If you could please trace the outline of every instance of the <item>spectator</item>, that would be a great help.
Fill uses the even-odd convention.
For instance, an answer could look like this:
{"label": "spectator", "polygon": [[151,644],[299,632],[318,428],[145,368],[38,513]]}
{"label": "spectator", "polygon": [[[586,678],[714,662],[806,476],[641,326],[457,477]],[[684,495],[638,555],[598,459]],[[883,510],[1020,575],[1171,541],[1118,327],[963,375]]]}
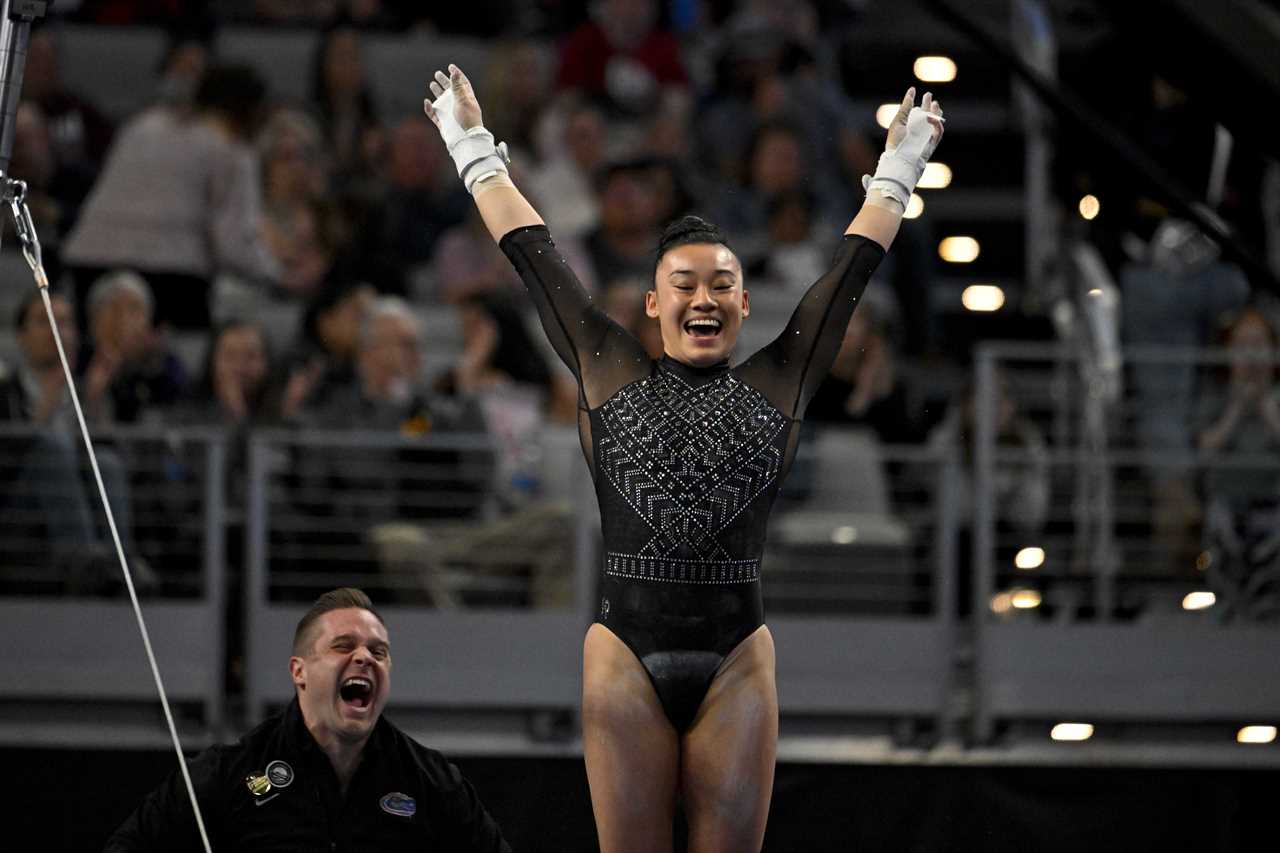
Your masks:
{"label": "spectator", "polygon": [[419,321],[407,304],[396,297],[380,297],[371,303],[361,325],[356,360],[356,382],[346,388],[316,413],[313,423],[327,427],[390,430],[423,436],[434,428],[455,429],[464,426],[476,427],[479,421],[465,422],[463,408],[443,401],[427,393],[424,384]]}
{"label": "spectator", "polygon": [[257,73],[246,67],[214,67],[207,72],[196,94],[194,112],[189,117],[165,106],[149,109],[123,127],[76,226],[65,243],[64,258],[72,270],[81,303],[90,285],[108,269],[128,267],[145,275],[154,295],[156,323],[206,330],[210,321],[209,296],[213,276],[224,274],[255,280],[278,280],[281,266],[261,237],[262,202],[257,157],[247,143],[256,130],[267,90]]}
{"label": "spectator", "polygon": [[178,402],[187,391],[188,377],[180,359],[169,349],[165,333],[155,328],[152,322],[154,303],[146,281],[132,272],[118,271],[103,276],[93,284],[88,296],[90,343],[81,353],[85,416],[105,422],[132,424],[148,419],[157,420],[162,410]]}
{"label": "spectator", "polygon": [[[13,371],[0,367],[0,422],[32,425],[31,434],[7,436],[1,440],[0,469],[5,484],[3,506],[6,562],[10,565],[39,565],[39,581],[14,587],[12,591],[65,591],[73,594],[98,593],[116,588],[118,570],[107,532],[96,523],[98,500],[80,455],[81,441],[57,348],[39,292],[32,288],[17,310],[15,324],[20,361]],[[98,464],[119,531],[133,553],[129,481],[120,455],[109,446],[97,447]],[[74,364],[80,343],[71,300],[53,293],[49,298],[68,360]],[[135,580],[143,590],[154,587],[154,576],[142,560],[134,559]],[[33,550],[23,547],[28,542],[40,543]]]}
{"label": "spectator", "polygon": [[888,444],[915,443],[924,438],[915,419],[911,415],[905,391],[897,371],[897,359],[892,342],[879,320],[871,303],[863,303],[852,318],[829,374],[811,400],[805,414],[805,422],[839,425],[863,425],[873,430],[881,442]]}
{"label": "spectator", "polygon": [[263,167],[264,221],[266,239],[282,266],[280,288],[290,296],[306,298],[314,294],[333,267],[340,247],[347,242],[339,212],[326,198],[329,174],[320,130],[309,117],[297,110],[279,110],[270,118],[259,138],[258,145]]}
{"label": "spectator", "polygon": [[723,222],[738,235],[735,242],[744,265],[751,267],[760,263],[769,250],[768,210],[775,197],[805,191],[812,179],[807,164],[812,161],[812,154],[806,141],[794,127],[779,122],[760,126],[751,142],[745,182],[737,186],[725,185],[712,205],[717,221]]}
{"label": "spectator", "polygon": [[213,24],[206,22],[184,22],[170,28],[165,50],[158,64],[159,80],[155,99],[158,103],[178,111],[188,111],[193,108],[196,91],[212,61],[214,31]]}
{"label": "spectator", "polygon": [[435,389],[452,398],[469,401],[483,412],[486,432],[494,444],[498,517],[437,532],[434,541],[437,559],[508,577],[514,575],[529,578],[527,603],[537,607],[568,607],[573,602],[572,514],[563,494],[557,494],[556,476],[546,468],[548,434],[554,425],[574,428],[579,415],[576,383],[566,374],[553,369],[534,340],[515,304],[504,292],[473,296],[462,303],[463,353],[457,364],[437,380]]}
{"label": "spectator", "polygon": [[451,162],[435,140],[436,132],[426,116],[418,115],[402,120],[392,132],[387,161],[385,194],[376,214],[378,236],[376,255],[385,264],[396,267],[413,278],[420,278],[425,274],[440,237],[448,230],[465,222],[471,212],[471,198],[458,183]]}
{"label": "spectator", "polygon": [[701,124],[700,157],[721,180],[740,181],[749,168],[750,145],[760,127],[779,123],[790,126],[811,150],[809,164],[818,208],[823,218],[838,218],[854,200],[861,176],[875,172],[877,151],[868,138],[880,129],[856,118],[866,114],[855,109],[830,75],[819,68],[816,18],[810,2],[781,4],[750,1],[725,24],[725,38],[717,62],[715,90]]}
{"label": "spectator", "polygon": [[766,204],[766,217],[767,249],[751,273],[765,282],[795,289],[806,288],[825,271],[830,248],[816,238],[815,219],[817,215],[814,196],[805,188],[783,191],[769,198]]}
{"label": "spectator", "polygon": [[503,254],[494,244],[479,214],[472,210],[463,223],[446,231],[437,242],[430,266],[435,272],[434,292],[430,294],[440,301],[458,303],[472,295],[494,291],[514,292],[523,287]]}
{"label": "spectator", "polygon": [[599,200],[600,222],[582,241],[582,250],[589,262],[588,270],[583,270],[584,283],[591,290],[602,283],[628,277],[650,278],[653,273],[653,248],[659,235],[658,205],[660,201],[653,178],[652,163],[648,161],[631,161],[611,164],[603,169],[596,182]]}
{"label": "spectator", "polygon": [[375,170],[374,164],[383,143],[376,104],[366,75],[360,33],[351,24],[340,19],[331,24],[321,35],[313,57],[311,96],[320,118],[326,147],[333,157],[337,179],[343,188],[351,190],[354,183],[368,181]]}
{"label": "spectator", "polygon": [[[406,446],[346,447],[340,455],[310,447],[295,466],[300,484],[301,508],[325,519],[325,541],[334,546],[333,571],[376,571],[379,566],[392,572],[391,587],[423,584],[432,601],[439,603],[449,596],[435,567],[394,557],[407,529],[420,530],[415,524],[477,517],[488,497],[489,468],[484,451]],[[307,422],[320,428],[389,432],[413,438],[453,433],[482,434],[485,430],[480,412],[468,400],[448,400],[429,394],[424,386],[420,331],[416,315],[397,297],[382,297],[371,305],[358,337],[357,382],[335,392],[325,405],[307,414]],[[413,582],[400,573],[420,570],[422,574]]]}
{"label": "spectator", "polygon": [[33,29],[30,36],[22,79],[22,94],[24,99],[38,105],[50,129],[51,153],[58,169],[89,175],[95,175],[102,163],[112,139],[113,125],[88,99],[66,87],[61,75],[60,54],[56,28],[47,25]]}
{"label": "spectator", "polygon": [[547,423],[576,424],[578,415],[576,386],[560,373],[555,372],[530,334],[516,305],[505,293],[487,293],[470,297],[460,305],[464,348],[460,360],[434,383],[437,391],[450,397],[475,401],[483,409],[488,430],[498,444],[500,492],[513,504],[529,499],[537,489],[540,432]]}
{"label": "spectator", "polygon": [[309,305],[303,317],[303,326],[298,344],[292,356],[286,360],[290,393],[283,403],[285,411],[293,412],[301,408],[322,409],[335,392],[354,383],[356,378],[356,362],[360,332],[367,313],[376,296],[376,289],[362,281],[338,279],[330,282]]}
{"label": "spectator", "polygon": [[196,424],[225,426],[237,429],[273,421],[279,412],[273,411],[270,393],[271,359],[265,330],[254,322],[240,320],[231,320],[215,328],[211,333],[202,374],[176,420]]}
{"label": "spectator", "polygon": [[545,220],[555,233],[566,238],[576,237],[594,228],[600,219],[592,179],[604,164],[607,129],[606,119],[600,108],[588,102],[572,102],[565,111],[558,144],[552,145],[544,162],[531,171],[528,182],[531,192],[537,199]]}
{"label": "spectator", "polygon": [[[55,157],[49,124],[41,108],[36,103],[23,101],[18,106],[15,118],[12,156],[9,172],[22,178],[27,186],[26,201],[42,247],[42,257],[47,275],[51,281],[58,281],[61,274],[61,244],[93,182],[93,174],[83,165],[64,165]],[[2,229],[5,234],[5,250],[16,253],[22,249],[14,238],[10,221],[5,223]]]}
{"label": "spectator", "polygon": [[[1012,449],[1018,455],[997,463],[991,485],[997,547],[995,556],[996,566],[1011,566],[1016,551],[1028,543],[1037,541],[1047,520],[1050,494],[1050,470],[1046,440],[1034,423],[1022,416],[1002,377],[997,377],[994,404],[995,447]],[[952,501],[960,534],[957,538],[958,577],[957,600],[962,613],[970,612],[974,566],[971,561],[975,519],[975,481],[976,407],[986,402],[976,400],[976,387],[969,385],[928,437],[928,446],[948,458],[957,459],[959,463],[948,483],[950,490],[939,499]]]}
{"label": "spectator", "polygon": [[606,314],[641,342],[650,358],[660,360],[664,351],[659,323],[656,318],[649,317],[645,311],[645,293],[652,289],[652,283],[641,278],[620,279],[606,285],[602,299],[602,307]]}
{"label": "spectator", "polygon": [[[1260,583],[1275,567],[1280,553],[1280,537],[1276,532],[1280,516],[1280,478],[1273,467],[1252,465],[1246,460],[1273,457],[1280,448],[1280,394],[1276,393],[1277,339],[1274,327],[1257,308],[1247,308],[1231,319],[1224,336],[1230,359],[1225,383],[1218,381],[1202,391],[1197,446],[1207,454],[1226,457],[1226,464],[1212,460],[1204,472],[1202,484],[1206,503],[1204,538],[1210,558],[1208,575],[1227,617],[1280,616],[1280,604],[1273,584],[1268,599],[1260,595]],[[1231,463],[1231,456],[1242,457],[1240,462]]]}
{"label": "spectator", "polygon": [[513,150],[534,151],[536,129],[553,96],[551,60],[541,43],[528,39],[511,39],[498,42],[491,51],[485,78],[486,99],[491,99],[499,106],[493,110],[494,124],[490,129],[498,139],[505,141]]}
{"label": "spectator", "polygon": [[658,8],[655,0],[593,0],[590,5],[590,19],[569,34],[562,45],[557,83],[561,90],[575,91],[606,106],[615,115],[632,118],[644,115],[658,104],[666,90],[684,91],[688,85],[688,76],[681,58],[679,44],[674,35],[658,27]]}

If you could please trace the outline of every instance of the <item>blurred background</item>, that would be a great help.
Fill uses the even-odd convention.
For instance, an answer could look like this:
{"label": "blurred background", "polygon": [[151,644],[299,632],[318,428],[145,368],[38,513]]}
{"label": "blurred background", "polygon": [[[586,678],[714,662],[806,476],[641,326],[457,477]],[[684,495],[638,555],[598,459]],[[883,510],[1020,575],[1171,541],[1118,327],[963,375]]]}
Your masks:
{"label": "blurred background", "polygon": [[[582,636],[593,615],[599,554],[597,510],[575,431],[575,387],[540,333],[518,279],[488,236],[421,106],[430,72],[456,62],[475,82],[488,127],[511,147],[513,178],[540,210],[574,269],[608,312],[659,354],[658,327],[642,313],[658,233],[674,216],[694,211],[722,225],[743,262],[753,306],[738,357],[770,341],[829,261],[884,143],[884,127],[908,85],[943,102],[948,131],[805,419],[806,440],[772,518],[763,585],[779,655],[780,763],[765,850],[1272,850],[1280,716],[1280,144],[1273,129],[1280,100],[1280,9],[1271,0],[1103,2],[1096,0],[476,0],[463,4],[368,0],[60,0],[31,34],[10,175],[23,180],[56,294],[53,300],[186,748],[232,738],[291,698],[286,652],[296,620],[316,594],[341,584],[364,587],[387,618],[397,657],[389,715],[461,765],[518,850],[595,850],[576,716]],[[0,661],[0,745],[4,814],[40,830],[50,849],[93,850],[173,766],[167,734],[75,425],[46,317],[7,220],[0,268],[0,622],[10,643]]]}

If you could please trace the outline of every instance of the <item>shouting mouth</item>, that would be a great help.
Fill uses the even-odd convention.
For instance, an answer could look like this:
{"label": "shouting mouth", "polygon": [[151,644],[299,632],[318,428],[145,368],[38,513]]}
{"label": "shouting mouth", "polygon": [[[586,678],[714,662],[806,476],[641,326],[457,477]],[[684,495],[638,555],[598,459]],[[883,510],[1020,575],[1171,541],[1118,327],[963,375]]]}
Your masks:
{"label": "shouting mouth", "polygon": [[712,318],[695,318],[686,322],[683,327],[685,333],[696,339],[715,339],[721,334],[722,325],[719,320]]}
{"label": "shouting mouth", "polygon": [[372,705],[374,689],[372,681],[367,678],[358,676],[345,679],[340,685],[339,694],[340,698],[345,705],[360,711],[366,710]]}

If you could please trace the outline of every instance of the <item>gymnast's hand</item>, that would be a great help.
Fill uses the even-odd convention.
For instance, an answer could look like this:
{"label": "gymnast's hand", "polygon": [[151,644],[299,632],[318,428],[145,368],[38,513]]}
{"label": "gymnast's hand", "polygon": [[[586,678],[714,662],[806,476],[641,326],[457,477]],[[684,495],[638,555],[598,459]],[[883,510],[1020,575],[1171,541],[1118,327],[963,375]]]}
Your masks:
{"label": "gymnast's hand", "polygon": [[[455,64],[449,64],[449,75],[437,70],[429,87],[433,98],[424,100],[424,111],[437,127],[442,129],[442,116],[436,111],[452,107],[452,117],[463,130],[469,130],[474,127],[482,125],[482,116],[481,109],[469,79]],[[445,98],[446,91],[451,94],[452,98]]]}
{"label": "gymnast's hand", "polygon": [[[927,121],[933,125],[933,131],[921,154],[921,158],[927,162],[942,137],[944,129],[943,112],[939,102],[933,100],[931,93],[926,92],[922,99],[916,121]],[[914,108],[915,88],[911,86],[907,91],[898,110],[889,126],[886,150],[893,151],[908,137],[908,124]]]}
{"label": "gymnast's hand", "polygon": [[907,91],[889,127],[886,147],[878,162],[875,175],[863,177],[862,184],[869,202],[881,207],[889,198],[897,205],[898,213],[905,211],[915,188],[924,171],[928,160],[942,137],[944,120],[940,104],[932,99],[931,93],[925,93],[920,106],[914,106],[915,90],[912,86]]}
{"label": "gymnast's hand", "polygon": [[505,143],[498,143],[490,132],[483,127],[481,110],[469,80],[456,65],[449,64],[449,76],[438,70],[429,86],[434,99],[424,101],[424,110],[439,130],[468,192],[475,195],[477,184],[490,178],[502,178],[501,183],[510,186],[510,182],[506,178],[509,159]]}

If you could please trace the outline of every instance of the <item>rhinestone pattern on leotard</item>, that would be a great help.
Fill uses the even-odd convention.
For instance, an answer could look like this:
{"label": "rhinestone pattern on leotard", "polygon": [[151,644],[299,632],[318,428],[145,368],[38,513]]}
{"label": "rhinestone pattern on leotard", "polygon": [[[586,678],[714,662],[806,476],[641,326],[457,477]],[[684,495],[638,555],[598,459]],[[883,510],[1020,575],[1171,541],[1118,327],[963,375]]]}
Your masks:
{"label": "rhinestone pattern on leotard", "polygon": [[776,482],[782,466],[788,419],[755,390],[727,370],[703,384],[693,385],[662,364],[651,376],[624,387],[601,407],[596,449],[597,470],[651,531],[649,539],[631,553],[608,552],[604,571],[615,576],[689,583],[740,583],[759,578],[759,554],[731,554],[719,536],[754,500]]}

